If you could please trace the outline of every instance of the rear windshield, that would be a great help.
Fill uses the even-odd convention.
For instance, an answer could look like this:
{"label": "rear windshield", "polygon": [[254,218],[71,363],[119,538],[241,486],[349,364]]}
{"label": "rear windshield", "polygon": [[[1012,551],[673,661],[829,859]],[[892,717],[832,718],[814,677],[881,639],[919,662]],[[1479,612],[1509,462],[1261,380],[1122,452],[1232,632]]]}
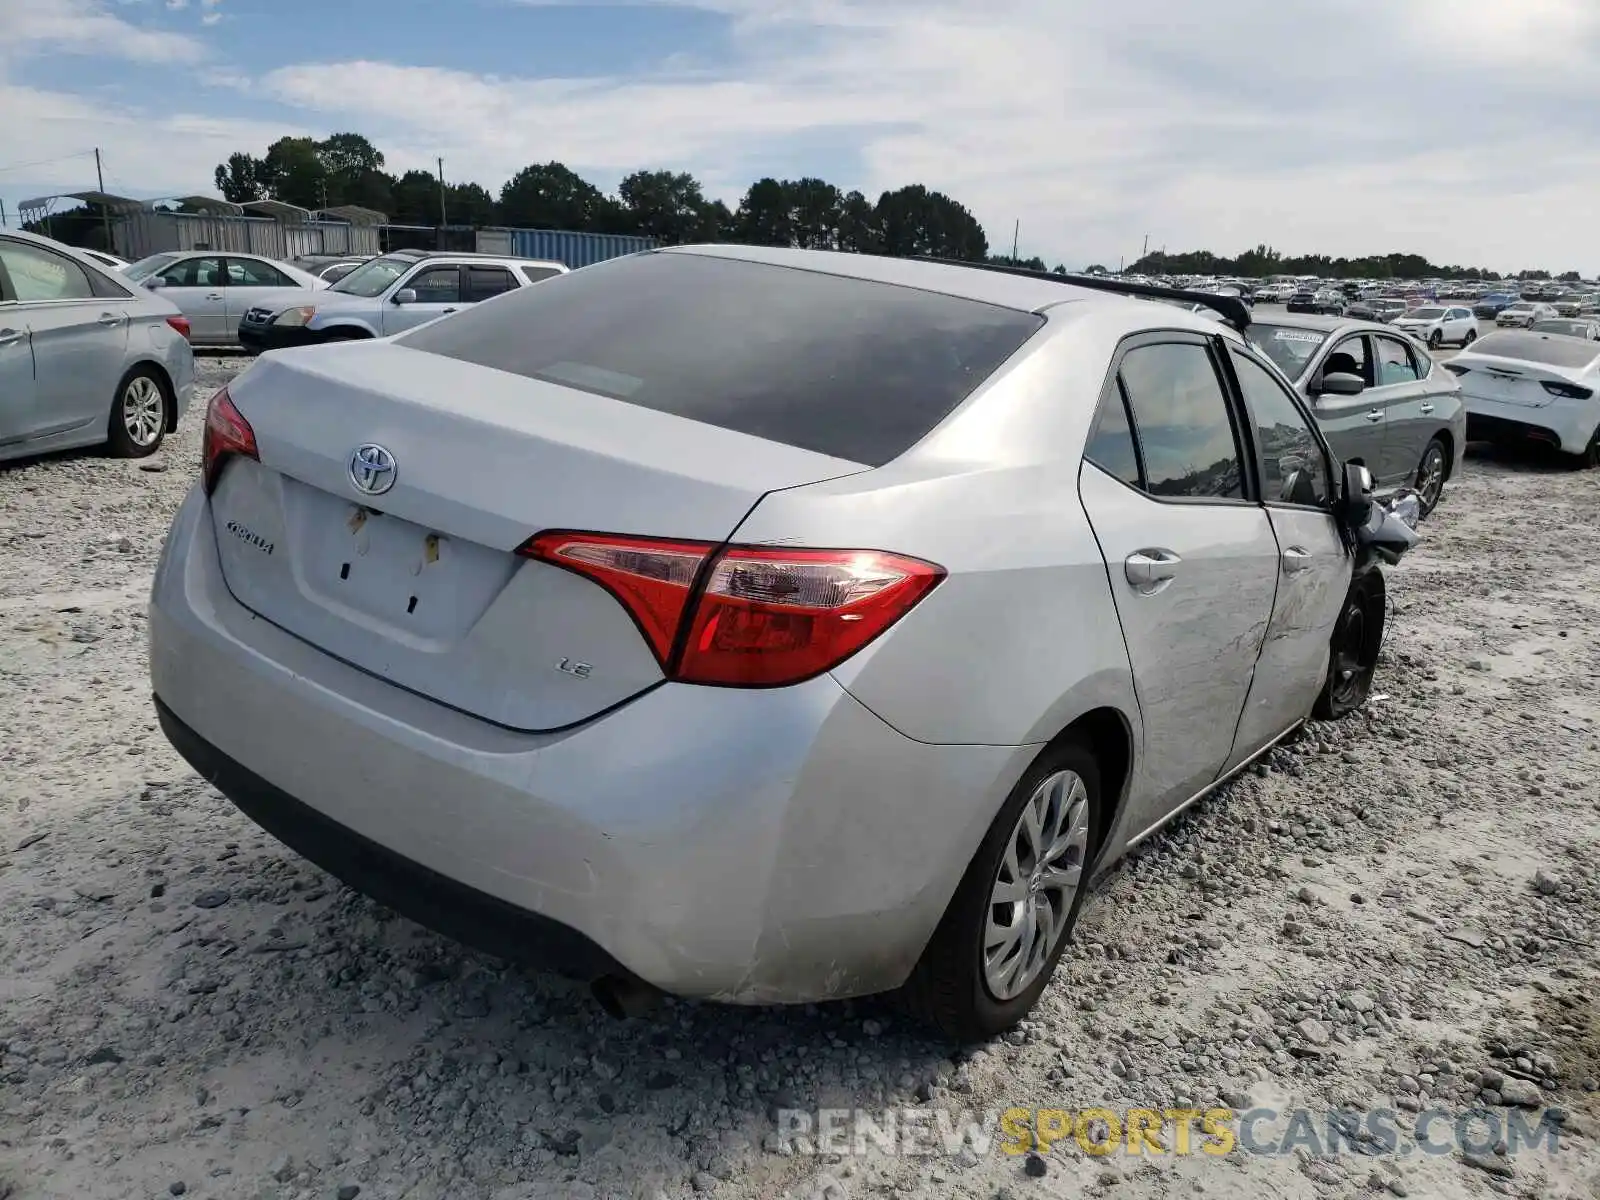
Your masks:
{"label": "rear windshield", "polygon": [[1600,344],[1569,337],[1529,331],[1493,332],[1480,339],[1471,347],[1472,353],[1569,368],[1585,368],[1600,357]]}
{"label": "rear windshield", "polygon": [[871,466],[891,461],[930,431],[1044,323],[1038,315],[931,292],[786,267],[670,251],[629,256],[577,270],[402,336],[399,343],[419,350],[584,391]]}

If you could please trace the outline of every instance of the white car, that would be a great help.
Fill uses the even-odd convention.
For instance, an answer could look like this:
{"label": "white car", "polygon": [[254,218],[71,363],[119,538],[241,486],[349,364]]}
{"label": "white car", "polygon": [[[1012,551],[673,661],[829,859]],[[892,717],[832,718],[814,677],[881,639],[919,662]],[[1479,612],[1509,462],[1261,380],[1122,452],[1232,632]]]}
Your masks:
{"label": "white car", "polygon": [[1469,346],[1479,337],[1478,322],[1469,308],[1458,306],[1424,305],[1394,318],[1390,323],[1395,327],[1426,343],[1433,350],[1447,343]]}
{"label": "white car", "polygon": [[103,251],[79,247],[77,252],[112,271],[123,271],[131,264],[126,260]]}
{"label": "white car", "polygon": [[125,276],[151,290],[158,290],[184,313],[191,323],[190,341],[196,344],[231,345],[238,343],[238,329],[245,312],[256,305],[273,303],[270,298],[328,286],[321,279],[299,268],[257,255],[203,251],[164,252],[141,259],[122,270]]}
{"label": "white car", "polygon": [[1552,305],[1536,301],[1520,300],[1502,310],[1496,317],[1496,324],[1501,327],[1527,327],[1536,321],[1556,318],[1558,314]]}
{"label": "white car", "polygon": [[246,312],[238,337],[246,348],[261,351],[296,346],[391,336],[496,296],[569,272],[563,263],[483,254],[407,250],[373,258],[322,291],[280,294]]}
{"label": "white car", "polygon": [[1443,366],[1459,377],[1468,416],[1468,438],[1496,441],[1534,440],[1555,446],[1589,468],[1600,464],[1600,343],[1560,334],[1510,330],[1493,332]]}

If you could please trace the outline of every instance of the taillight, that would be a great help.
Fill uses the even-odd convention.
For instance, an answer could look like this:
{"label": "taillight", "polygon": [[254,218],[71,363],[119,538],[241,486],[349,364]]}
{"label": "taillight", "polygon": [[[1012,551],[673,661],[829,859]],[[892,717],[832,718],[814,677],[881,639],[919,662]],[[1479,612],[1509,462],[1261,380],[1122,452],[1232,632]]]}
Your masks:
{"label": "taillight", "polygon": [[191,334],[191,323],[187,317],[179,315],[165,317],[168,325],[187,340]]}
{"label": "taillight", "polygon": [[1577,385],[1559,382],[1543,381],[1542,386],[1547,392],[1556,397],[1583,400],[1591,398],[1594,394],[1592,389]]}
{"label": "taillight", "polygon": [[206,414],[202,446],[202,481],[205,492],[209,495],[213,490],[228,459],[237,454],[253,459],[259,459],[255,436],[249,423],[239,412],[231,400],[227,388],[223,387],[211,397]]}
{"label": "taillight", "polygon": [[837,666],[895,624],[945,576],[942,568],[925,561],[880,551],[795,549],[755,546],[717,547],[711,543],[557,531],[536,535],[517,553],[567,569],[599,583],[615,596],[637,623],[669,678],[682,682],[728,686],[769,687],[795,684]]}

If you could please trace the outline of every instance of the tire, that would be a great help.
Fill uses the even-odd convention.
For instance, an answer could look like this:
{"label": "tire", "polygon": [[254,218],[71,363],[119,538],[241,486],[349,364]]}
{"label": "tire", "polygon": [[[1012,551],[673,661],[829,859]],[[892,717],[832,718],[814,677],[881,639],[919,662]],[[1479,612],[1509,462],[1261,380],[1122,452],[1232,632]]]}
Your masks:
{"label": "tire", "polygon": [[1330,640],[1330,654],[1327,676],[1313,708],[1313,716],[1323,720],[1339,720],[1363,706],[1370,693],[1382,640],[1386,607],[1386,593],[1380,572],[1372,571],[1352,582]]}
{"label": "tire", "polygon": [[1431,351],[1439,349],[1443,341],[1441,330],[1435,329],[1430,334],[1426,343]]}
{"label": "tire", "polygon": [[1419,462],[1414,482],[1420,501],[1420,517],[1426,517],[1433,511],[1441,498],[1449,461],[1449,457],[1444,443],[1436,437],[1429,441]]}
{"label": "tire", "polygon": [[1569,457],[1572,467],[1579,470],[1600,468],[1600,427],[1598,427],[1590,439],[1584,451]]}
{"label": "tire", "polygon": [[108,421],[107,446],[111,456],[122,458],[144,458],[155,452],[164,438],[172,409],[172,396],[164,376],[154,366],[145,365],[132,368],[120,381],[114,394]]}
{"label": "tire", "polygon": [[1463,348],[1471,346],[1477,339],[1478,335],[1476,330],[1469,330],[1465,336],[1462,344]]}
{"label": "tire", "polygon": [[[1047,986],[1071,933],[1094,856],[1103,813],[1100,773],[1096,758],[1082,741],[1069,740],[1046,749],[1018,781],[987,832],[916,967],[896,998],[914,1018],[958,1042],[981,1041],[1005,1032],[1029,1014]],[[1031,807],[1042,811],[1047,832],[1061,817],[1075,834],[1069,849],[1054,860],[1064,866],[1076,865],[1076,882],[1068,895],[1038,886],[1021,841],[1031,841],[1024,829],[1023,813]],[[1007,988],[991,981],[1006,974],[1007,954],[997,950],[994,965],[986,970],[985,943],[995,934],[991,919],[1007,928],[1038,929],[1028,915],[1048,911],[1053,914],[1049,934],[1033,939],[1034,954],[1022,945],[1017,956],[1025,960]],[[1021,897],[1003,921],[994,897],[1003,882],[1015,882]]]}

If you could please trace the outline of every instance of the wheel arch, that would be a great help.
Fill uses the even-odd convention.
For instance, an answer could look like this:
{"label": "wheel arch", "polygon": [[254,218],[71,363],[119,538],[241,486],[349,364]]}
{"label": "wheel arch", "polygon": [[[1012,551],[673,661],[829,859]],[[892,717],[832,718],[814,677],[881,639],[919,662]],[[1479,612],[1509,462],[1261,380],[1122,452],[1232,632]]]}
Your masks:
{"label": "wheel arch", "polygon": [[1134,732],[1132,723],[1119,708],[1104,704],[1078,715],[1040,749],[1040,756],[1071,740],[1086,744],[1101,769],[1101,812],[1097,814],[1098,826],[1094,831],[1094,856],[1099,859],[1107,834],[1114,828],[1126,804],[1134,757]]}
{"label": "wheel arch", "polygon": [[1453,476],[1456,459],[1457,449],[1455,437],[1452,431],[1447,427],[1441,427],[1434,433],[1433,437],[1442,443],[1445,451],[1445,480],[1450,480]]}
{"label": "wheel arch", "polygon": [[162,361],[155,357],[141,355],[129,360],[112,399],[112,406],[108,416],[108,423],[115,415],[117,407],[122,401],[122,392],[130,377],[139,370],[147,368],[156,376],[163,389],[166,401],[165,408],[164,433],[174,433],[177,427],[177,417],[176,388],[170,372]]}
{"label": "wheel arch", "polygon": [[331,322],[315,331],[332,339],[370,339],[379,336],[374,330],[360,320],[352,318],[346,318]]}

